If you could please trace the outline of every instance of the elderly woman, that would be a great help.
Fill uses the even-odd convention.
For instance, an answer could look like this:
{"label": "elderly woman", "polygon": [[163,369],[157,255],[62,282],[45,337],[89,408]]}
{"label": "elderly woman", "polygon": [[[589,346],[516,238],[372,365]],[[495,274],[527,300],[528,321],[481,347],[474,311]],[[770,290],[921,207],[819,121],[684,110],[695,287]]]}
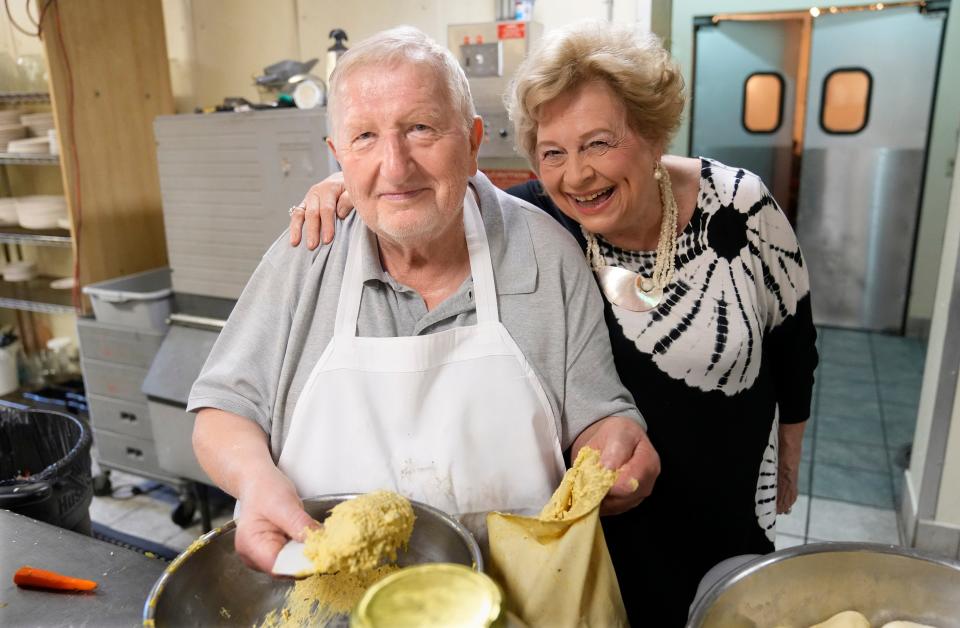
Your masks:
{"label": "elderly woman", "polygon": [[[649,437],[661,455],[662,471],[651,496],[632,511],[604,518],[604,529],[630,619],[636,625],[683,626],[700,578],[714,565],[732,555],[772,552],[777,513],[786,513],[796,499],[802,435],[809,408],[817,356],[806,268],[792,227],[761,180],[752,173],[711,160],[664,155],[664,151],[680,120],[684,99],[680,72],[659,43],[607,24],[587,23],[552,32],[519,69],[507,99],[520,147],[540,179],[509,191],[543,209],[566,227],[583,248],[605,298],[605,313],[619,377],[632,393],[649,426]],[[313,187],[305,200],[308,240],[331,239],[334,210],[342,216],[351,206],[334,179]],[[305,212],[293,212],[291,242],[298,244]]]}

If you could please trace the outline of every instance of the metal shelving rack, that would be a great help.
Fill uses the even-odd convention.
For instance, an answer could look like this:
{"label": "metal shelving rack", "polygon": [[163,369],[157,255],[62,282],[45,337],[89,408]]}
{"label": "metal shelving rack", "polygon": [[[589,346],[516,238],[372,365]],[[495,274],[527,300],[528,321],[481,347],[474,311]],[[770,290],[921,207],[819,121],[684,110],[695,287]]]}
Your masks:
{"label": "metal shelving rack", "polygon": [[17,226],[0,226],[0,244],[23,244],[44,246],[67,247],[72,247],[72,239],[68,229],[47,229],[43,230],[27,229]]}
{"label": "metal shelving rack", "polygon": [[49,93],[43,92],[0,92],[0,104],[37,104],[50,103],[50,97]]}
{"label": "metal shelving rack", "polygon": [[0,164],[5,165],[45,165],[58,166],[60,163],[59,155],[47,154],[15,153],[0,153]]}
{"label": "metal shelving rack", "polygon": [[[58,314],[75,312],[70,290],[57,290],[50,287],[51,278],[39,277],[27,282],[0,282],[0,308],[5,308],[33,312]],[[72,247],[71,231],[64,229],[49,229],[41,230],[25,229],[18,226],[0,226],[0,246],[15,245],[25,245],[59,247]],[[0,152],[0,165],[60,166],[60,155],[7,153]],[[50,94],[43,92],[0,92],[0,105],[50,103]],[[10,185],[5,170],[2,175],[9,189]]]}
{"label": "metal shelving rack", "polygon": [[72,295],[71,290],[58,290],[50,287],[50,282],[55,278],[47,277],[38,277],[29,281],[21,282],[0,282],[0,307],[32,312],[55,314],[71,313],[75,311],[72,302]]}

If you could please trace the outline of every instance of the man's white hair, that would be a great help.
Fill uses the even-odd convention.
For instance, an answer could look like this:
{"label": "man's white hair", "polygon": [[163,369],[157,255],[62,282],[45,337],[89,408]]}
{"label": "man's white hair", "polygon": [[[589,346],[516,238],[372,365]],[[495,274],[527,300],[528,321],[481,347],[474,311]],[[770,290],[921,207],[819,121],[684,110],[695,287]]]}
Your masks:
{"label": "man's white hair", "polygon": [[467,79],[459,63],[449,50],[439,45],[423,32],[411,26],[402,26],[377,33],[353,46],[339,59],[330,79],[328,94],[328,113],[331,135],[335,139],[338,121],[339,88],[354,70],[370,66],[380,66],[387,72],[392,65],[404,62],[429,66],[445,82],[450,104],[458,109],[463,117],[465,129],[469,132],[476,114]]}

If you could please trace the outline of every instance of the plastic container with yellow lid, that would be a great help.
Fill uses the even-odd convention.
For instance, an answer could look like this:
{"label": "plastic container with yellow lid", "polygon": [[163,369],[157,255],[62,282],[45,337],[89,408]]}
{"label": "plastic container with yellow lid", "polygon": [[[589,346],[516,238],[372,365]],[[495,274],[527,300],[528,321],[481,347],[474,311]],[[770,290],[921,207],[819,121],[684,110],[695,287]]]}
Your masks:
{"label": "plastic container with yellow lid", "polygon": [[503,601],[500,589],[491,578],[466,566],[454,564],[435,563],[408,567],[385,578],[368,589],[352,614],[350,624],[351,628],[398,628],[412,626],[420,628],[488,628],[502,626]]}

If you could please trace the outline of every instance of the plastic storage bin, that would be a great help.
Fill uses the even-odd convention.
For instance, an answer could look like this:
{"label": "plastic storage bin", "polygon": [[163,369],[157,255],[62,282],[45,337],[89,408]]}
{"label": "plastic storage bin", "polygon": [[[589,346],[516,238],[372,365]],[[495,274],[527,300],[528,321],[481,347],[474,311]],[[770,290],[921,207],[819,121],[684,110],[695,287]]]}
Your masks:
{"label": "plastic storage bin", "polygon": [[83,286],[83,293],[90,296],[96,320],[103,323],[146,329],[162,330],[166,328],[166,322],[171,310],[171,273],[169,268],[159,268],[153,270]]}

